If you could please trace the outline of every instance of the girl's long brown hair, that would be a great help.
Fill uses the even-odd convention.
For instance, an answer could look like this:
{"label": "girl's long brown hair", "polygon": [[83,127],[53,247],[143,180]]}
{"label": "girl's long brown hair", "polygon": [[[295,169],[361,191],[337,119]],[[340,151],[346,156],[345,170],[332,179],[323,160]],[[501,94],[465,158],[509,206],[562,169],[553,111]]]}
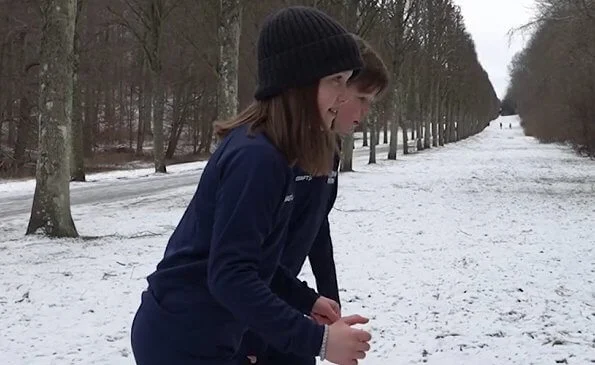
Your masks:
{"label": "girl's long brown hair", "polygon": [[334,154],[337,150],[336,136],[324,123],[319,112],[317,102],[318,84],[307,87],[287,90],[281,94],[270,99],[262,101],[255,101],[231,120],[215,123],[215,133],[220,139],[226,136],[233,128],[248,124],[251,132],[262,131],[269,139],[285,156],[290,164],[296,164],[306,172],[315,176],[327,175],[332,170]]}

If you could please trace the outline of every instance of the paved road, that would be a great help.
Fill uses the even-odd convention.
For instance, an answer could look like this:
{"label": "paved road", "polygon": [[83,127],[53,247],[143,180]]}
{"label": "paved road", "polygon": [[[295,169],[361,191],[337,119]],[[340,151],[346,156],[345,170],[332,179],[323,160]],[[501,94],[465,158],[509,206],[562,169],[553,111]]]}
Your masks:
{"label": "paved road", "polygon": [[[83,184],[71,189],[71,205],[102,203],[110,202],[135,198],[143,196],[148,196],[187,186],[196,186],[199,179],[199,175],[197,170],[191,170],[163,176],[151,176],[134,178],[118,181],[109,181],[102,183],[95,183],[87,185]],[[10,196],[0,197],[0,221],[5,218],[20,214],[29,213],[31,209],[33,194],[32,190],[27,192],[17,193]],[[368,154],[368,150],[356,150],[353,157],[362,157]],[[388,146],[384,145],[377,147],[377,153],[382,154],[388,152]]]}

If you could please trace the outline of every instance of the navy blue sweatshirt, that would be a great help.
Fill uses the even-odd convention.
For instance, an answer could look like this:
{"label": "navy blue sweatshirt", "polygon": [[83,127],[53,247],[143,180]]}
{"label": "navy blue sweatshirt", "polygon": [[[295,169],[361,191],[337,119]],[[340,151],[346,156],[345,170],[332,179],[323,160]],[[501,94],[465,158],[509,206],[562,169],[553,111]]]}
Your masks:
{"label": "navy blue sweatshirt", "polygon": [[182,218],[170,239],[163,258],[155,272],[148,277],[149,287],[143,295],[143,304],[150,313],[154,327],[179,347],[202,361],[196,364],[225,363],[233,358],[238,350],[242,336],[248,327],[281,351],[316,357],[320,350],[324,327],[316,324],[273,294],[269,286],[274,277],[294,290],[302,290],[303,286],[294,278],[278,268],[279,258],[286,239],[287,225],[295,198],[293,174],[285,158],[262,133],[258,133],[253,137],[247,136],[247,127],[242,127],[235,130],[223,140],[205,167],[197,190]]}
{"label": "navy blue sweatshirt", "polygon": [[[309,175],[299,168],[294,166],[295,186],[295,194],[294,206],[288,229],[287,243],[281,258],[281,264],[289,270],[293,276],[297,276],[301,270],[306,259],[308,257],[316,280],[318,293],[339,302],[337,281],[328,216],[334,204],[337,195],[339,156],[336,156],[333,171],[327,176],[318,177]],[[287,289],[280,286],[284,283],[279,282],[272,286],[273,291],[283,297]]]}
{"label": "navy blue sweatshirt", "polygon": [[[281,257],[281,263],[295,278],[299,274],[307,257],[308,257],[316,280],[318,293],[340,303],[338,289],[336,271],[330,234],[328,217],[337,196],[339,156],[336,156],[333,171],[327,176],[312,176],[298,167],[292,168],[295,182],[294,199],[294,206],[288,226],[287,242]],[[274,293],[305,314],[310,314],[314,302],[308,305],[304,304],[304,300],[296,300],[296,296],[286,280],[274,279],[270,285]],[[254,333],[248,332],[244,338],[242,344],[244,355],[252,355],[263,356],[267,346],[267,341]],[[271,343],[268,343],[281,352],[286,352]],[[306,354],[297,354],[307,358]]]}

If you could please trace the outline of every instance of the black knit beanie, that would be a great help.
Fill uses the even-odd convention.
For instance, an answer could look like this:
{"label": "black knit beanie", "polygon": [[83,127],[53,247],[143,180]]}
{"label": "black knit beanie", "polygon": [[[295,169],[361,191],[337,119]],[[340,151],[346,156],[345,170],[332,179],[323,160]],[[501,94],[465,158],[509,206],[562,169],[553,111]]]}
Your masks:
{"label": "black knit beanie", "polygon": [[340,72],[362,68],[363,64],[356,41],[343,26],[326,14],[314,8],[301,6],[295,6],[283,9],[267,17],[262,25],[258,41],[258,83],[254,97],[258,100],[268,99],[279,94],[286,89],[301,87],[313,84],[323,77]]}

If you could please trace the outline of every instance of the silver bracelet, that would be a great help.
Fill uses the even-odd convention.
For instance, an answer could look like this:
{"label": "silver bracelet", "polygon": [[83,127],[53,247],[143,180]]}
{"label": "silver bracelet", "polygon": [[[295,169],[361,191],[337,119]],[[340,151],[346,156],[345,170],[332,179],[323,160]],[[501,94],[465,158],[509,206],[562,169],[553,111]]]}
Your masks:
{"label": "silver bracelet", "polygon": [[319,356],[321,361],[323,361],[326,359],[327,351],[327,345],[329,333],[329,327],[328,325],[324,325],[324,332],[320,351]]}

